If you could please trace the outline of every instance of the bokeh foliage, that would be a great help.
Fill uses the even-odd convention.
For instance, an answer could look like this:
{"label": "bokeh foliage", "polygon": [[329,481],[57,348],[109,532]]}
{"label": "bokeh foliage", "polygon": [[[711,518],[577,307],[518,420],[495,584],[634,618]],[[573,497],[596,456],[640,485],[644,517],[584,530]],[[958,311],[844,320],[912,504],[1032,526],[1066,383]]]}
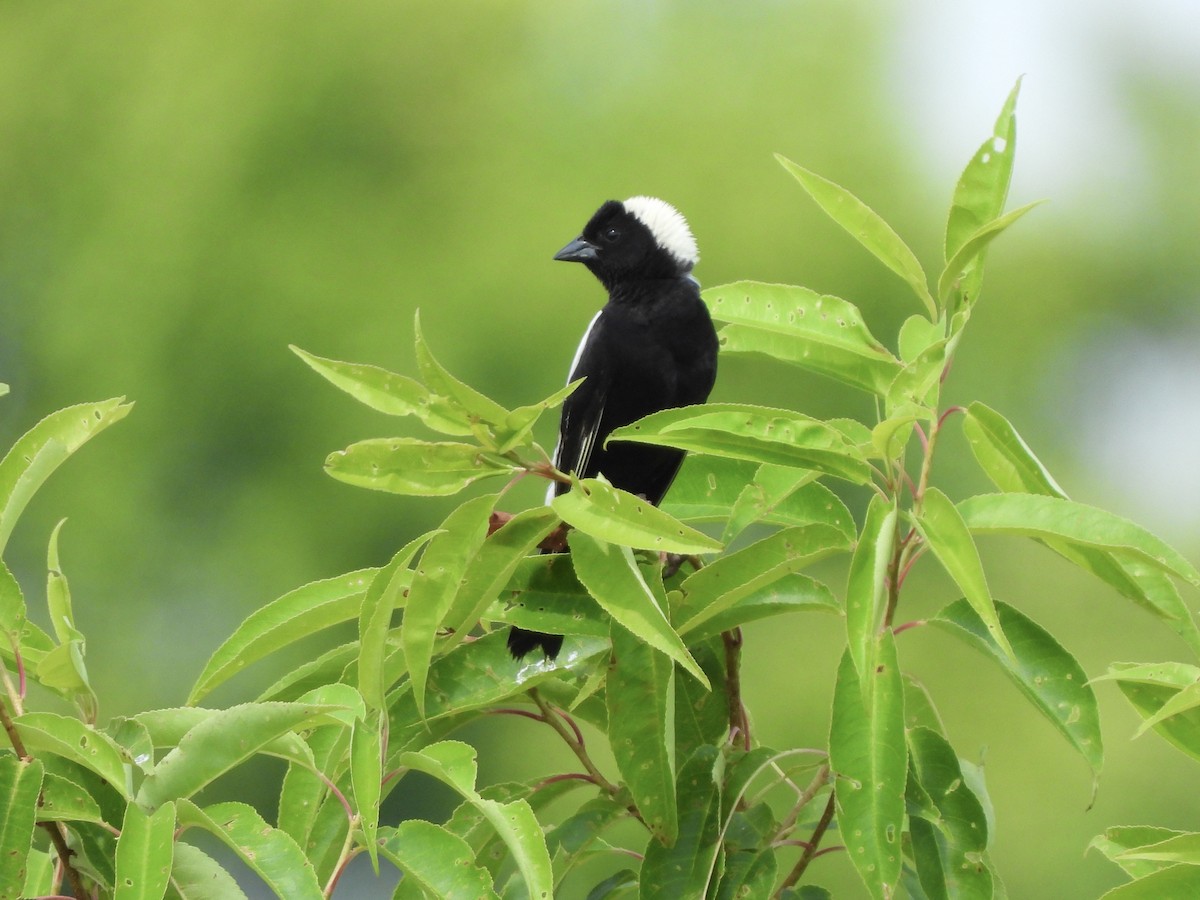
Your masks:
{"label": "bokeh foliage", "polygon": [[[118,10],[12,2],[0,17],[0,379],[14,386],[0,417],[4,447],[47,411],[90,397],[128,395],[138,412],[47,484],[13,538],[12,565],[26,585],[40,581],[48,530],[67,513],[59,547],[71,573],[93,678],[113,714],[181,701],[206,656],[250,610],[306,581],[385,562],[397,545],[433,526],[448,510],[345,489],[319,472],[327,450],[375,433],[375,421],[314,382],[285,346],[412,371],[408,325],[417,306],[450,368],[510,406],[555,391],[600,293],[548,259],[601,199],[652,191],[681,206],[700,239],[706,285],[746,278],[811,285],[855,300],[876,334],[892,334],[906,312],[902,285],[791,195],[770,154],[778,151],[851,187],[906,235],[923,261],[938,258],[940,230],[927,213],[944,205],[953,170],[929,180],[906,127],[905,105],[888,86],[887,40],[902,13],[864,4],[775,5],[635,4],[554,9],[476,4],[460,15],[434,3],[289,6],[219,2],[184,10],[138,1]],[[1151,165],[1141,176],[1154,211],[1132,227],[1093,228],[1106,211],[1062,206],[1024,222],[994,255],[987,295],[949,390],[1007,412],[1076,497],[1106,506],[1107,489],[1073,468],[1070,398],[1047,395],[1065,341],[1095,318],[1168,332],[1188,316],[1178,302],[1200,278],[1187,236],[1196,234],[1194,155],[1181,151],[1200,122],[1187,87],[1145,70],[1122,84]],[[995,854],[1035,887],[1071,864],[1081,884],[1104,886],[1117,880],[1103,862],[1078,856],[1099,820],[1195,825],[1169,776],[1175,757],[1145,742],[1125,746],[1137,720],[1112,698],[1109,764],[1095,810],[1084,815],[1091,789],[1051,734],[996,682],[998,706],[982,710],[965,689],[947,714],[960,746],[985,747],[993,793],[1011,798]],[[1057,635],[1084,621],[1091,640],[1071,647],[1092,675],[1109,659],[1179,658],[1155,627],[1047,555],[991,584],[998,597],[1055,596],[1033,616]],[[775,684],[784,671],[797,690],[748,697],[763,733],[781,743],[826,734],[827,698],[804,691],[806,669],[827,681],[837,666],[831,622],[807,622],[798,633],[750,630],[747,683]],[[793,406],[819,418],[863,412],[863,396],[781,368],[725,363],[716,399]],[[933,635],[913,634],[910,654],[927,653],[930,669],[979,666],[976,657]],[[472,740],[535,740],[517,725],[500,725]],[[947,481],[980,489],[982,482],[947,457]],[[929,582],[928,614],[941,607],[949,585]],[[997,98],[962,114],[987,127]],[[1047,777],[1035,781],[1024,766],[1030,752],[1043,759]],[[1014,552],[1000,539],[983,550],[1001,561]],[[486,775],[523,774],[516,759]],[[995,720],[1013,722],[1009,737],[995,735]]]}

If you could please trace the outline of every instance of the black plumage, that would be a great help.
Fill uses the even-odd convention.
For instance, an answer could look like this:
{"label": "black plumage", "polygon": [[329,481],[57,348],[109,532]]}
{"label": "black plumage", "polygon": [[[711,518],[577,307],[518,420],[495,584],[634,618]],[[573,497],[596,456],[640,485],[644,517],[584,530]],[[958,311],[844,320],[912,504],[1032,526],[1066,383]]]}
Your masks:
{"label": "black plumage", "polygon": [[[623,202],[607,201],[592,217],[580,235],[553,258],[584,264],[608,291],[608,301],[586,330],[570,370],[569,380],[586,379],[563,404],[555,466],[583,478],[601,474],[615,486],[657,504],[662,500],[684,460],[684,451],[625,442],[604,446],[611,431],[657,411],[705,402],[715,381],[717,358],[717,335],[691,270],[698,260],[695,242],[681,214],[657,198],[636,197]],[[557,656],[563,638],[513,627],[508,636],[508,648],[518,660],[539,645],[549,658]],[[555,482],[551,493],[563,493],[570,486]]]}

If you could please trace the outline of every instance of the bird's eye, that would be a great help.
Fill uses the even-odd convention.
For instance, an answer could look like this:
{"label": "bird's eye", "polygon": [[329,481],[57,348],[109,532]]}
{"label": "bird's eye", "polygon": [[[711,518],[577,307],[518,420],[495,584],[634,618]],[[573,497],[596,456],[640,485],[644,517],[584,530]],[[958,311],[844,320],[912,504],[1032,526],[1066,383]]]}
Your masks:
{"label": "bird's eye", "polygon": [[621,232],[616,226],[609,226],[602,234],[603,239],[608,242],[615,242],[620,236]]}

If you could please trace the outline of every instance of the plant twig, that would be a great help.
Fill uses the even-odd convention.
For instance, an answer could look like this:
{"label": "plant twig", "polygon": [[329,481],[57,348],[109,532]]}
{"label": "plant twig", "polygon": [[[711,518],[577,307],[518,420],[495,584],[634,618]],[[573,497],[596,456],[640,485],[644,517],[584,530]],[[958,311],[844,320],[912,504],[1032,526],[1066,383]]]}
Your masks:
{"label": "plant twig", "polygon": [[[569,727],[540,695],[536,688],[531,688],[528,693],[541,712],[541,720],[555,730],[577,757],[595,784],[614,798],[620,793],[620,789],[605,778],[588,754],[580,734],[577,738],[578,729]],[[635,811],[639,819],[641,814]]]}
{"label": "plant twig", "polygon": [[809,864],[817,854],[819,845],[827,830],[832,820],[835,807],[835,794],[831,791],[825,808],[798,862],[781,884],[773,896],[780,897],[785,890],[793,886],[800,880]]}
{"label": "plant twig", "polygon": [[740,628],[735,628],[721,633],[725,649],[726,675],[726,687],[728,695],[729,732],[731,740],[740,735],[743,747],[747,751],[751,749],[751,739],[748,718],[741,696],[740,673],[740,658],[743,640]]}

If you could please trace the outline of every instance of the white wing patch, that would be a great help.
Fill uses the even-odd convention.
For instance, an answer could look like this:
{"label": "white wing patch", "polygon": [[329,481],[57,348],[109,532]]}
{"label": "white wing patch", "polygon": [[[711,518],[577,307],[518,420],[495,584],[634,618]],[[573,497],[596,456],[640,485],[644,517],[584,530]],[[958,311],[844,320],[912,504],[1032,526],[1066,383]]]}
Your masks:
{"label": "white wing patch", "polygon": [[668,252],[688,271],[699,262],[698,247],[685,219],[675,208],[661,199],[645,196],[637,196],[623,201],[624,208],[648,228],[659,246]]}

